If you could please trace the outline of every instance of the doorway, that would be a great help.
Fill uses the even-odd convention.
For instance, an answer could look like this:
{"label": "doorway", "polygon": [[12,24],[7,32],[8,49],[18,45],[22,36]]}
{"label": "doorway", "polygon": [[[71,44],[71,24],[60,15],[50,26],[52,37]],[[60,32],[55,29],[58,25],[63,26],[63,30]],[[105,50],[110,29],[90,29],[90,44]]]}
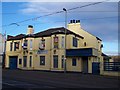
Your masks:
{"label": "doorway", "polygon": [[9,59],[9,68],[12,69],[17,69],[17,61],[18,57],[16,56],[10,56]]}
{"label": "doorway", "polygon": [[88,73],[88,57],[82,57],[82,65],[83,63],[82,68],[82,72],[84,73]]}

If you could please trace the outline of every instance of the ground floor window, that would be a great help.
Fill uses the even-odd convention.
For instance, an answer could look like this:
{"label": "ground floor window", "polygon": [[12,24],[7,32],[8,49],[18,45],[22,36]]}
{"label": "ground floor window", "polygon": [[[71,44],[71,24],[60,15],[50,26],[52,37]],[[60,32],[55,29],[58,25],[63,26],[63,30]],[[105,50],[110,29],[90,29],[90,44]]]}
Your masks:
{"label": "ground floor window", "polygon": [[45,65],[45,56],[40,56],[40,65]]}
{"label": "ground floor window", "polygon": [[30,56],[29,66],[32,67],[32,56]]}
{"label": "ground floor window", "polygon": [[76,58],[72,58],[72,66],[76,66],[77,65]]}
{"label": "ground floor window", "polygon": [[54,68],[58,68],[58,55],[54,55],[53,58],[53,66]]}
{"label": "ground floor window", "polygon": [[23,56],[23,67],[27,67],[27,56]]}
{"label": "ground floor window", "polygon": [[64,55],[62,55],[62,60],[61,58],[62,62],[61,63],[61,67],[64,68]]}
{"label": "ground floor window", "polygon": [[22,64],[22,59],[20,57],[19,62],[19,64]]}

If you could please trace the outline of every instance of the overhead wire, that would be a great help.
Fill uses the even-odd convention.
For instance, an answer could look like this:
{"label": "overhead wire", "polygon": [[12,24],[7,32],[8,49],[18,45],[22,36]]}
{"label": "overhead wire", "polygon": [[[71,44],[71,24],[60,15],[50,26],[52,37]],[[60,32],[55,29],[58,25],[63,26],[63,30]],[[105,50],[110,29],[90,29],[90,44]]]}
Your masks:
{"label": "overhead wire", "polygon": [[[58,12],[54,12],[49,14],[43,15],[33,18],[31,18],[24,20],[16,22],[13,22],[19,25],[19,23],[27,22],[28,21],[32,20],[36,20],[42,17],[50,16],[56,14],[64,12],[65,11],[56,11]],[[98,4],[108,1],[111,1],[109,0],[104,0],[104,1],[92,3],[85,5],[77,7],[71,8],[72,9],[67,9],[67,11],[75,10],[76,9],[85,7]],[[7,25],[2,25],[2,27],[10,26],[11,25],[16,25],[14,24],[9,23],[11,24]]]}

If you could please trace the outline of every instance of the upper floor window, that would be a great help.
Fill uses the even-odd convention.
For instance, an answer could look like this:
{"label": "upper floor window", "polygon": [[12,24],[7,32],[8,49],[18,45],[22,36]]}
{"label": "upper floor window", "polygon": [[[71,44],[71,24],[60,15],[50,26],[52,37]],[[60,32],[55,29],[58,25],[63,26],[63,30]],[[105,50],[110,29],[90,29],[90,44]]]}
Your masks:
{"label": "upper floor window", "polygon": [[88,45],[86,44],[88,43],[84,42],[84,46]]}
{"label": "upper floor window", "polygon": [[30,50],[32,50],[32,40],[30,40]]}
{"label": "upper floor window", "polygon": [[45,39],[41,39],[40,44],[39,50],[40,49],[45,49]]}
{"label": "upper floor window", "polygon": [[77,38],[73,37],[73,46],[76,47],[77,47],[78,41],[77,43]]}
{"label": "upper floor window", "polygon": [[22,59],[20,57],[19,62],[19,64],[22,64]]}
{"label": "upper floor window", "polygon": [[24,40],[23,46],[22,44],[23,49],[27,49],[28,44],[28,40]]}
{"label": "upper floor window", "polygon": [[54,38],[54,48],[58,48],[58,37],[56,35]]}
{"label": "upper floor window", "polygon": [[19,42],[14,42],[14,51],[16,51],[16,49],[19,49]]}
{"label": "upper floor window", "polygon": [[11,41],[10,46],[10,51],[12,51],[12,49],[13,43]]}

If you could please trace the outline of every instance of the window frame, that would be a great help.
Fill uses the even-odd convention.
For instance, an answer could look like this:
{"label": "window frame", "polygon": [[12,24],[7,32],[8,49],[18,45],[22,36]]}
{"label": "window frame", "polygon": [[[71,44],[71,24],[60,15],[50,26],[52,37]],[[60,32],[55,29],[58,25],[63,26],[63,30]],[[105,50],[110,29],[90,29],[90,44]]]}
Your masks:
{"label": "window frame", "polygon": [[[59,48],[59,38],[60,37],[56,36],[54,38],[53,36],[54,42],[54,48]],[[55,40],[57,37],[57,41]]]}
{"label": "window frame", "polygon": [[32,50],[33,46],[33,40],[31,38],[29,43],[30,45],[30,50]]}
{"label": "window frame", "polygon": [[[58,62],[59,58],[58,55],[53,55],[53,68],[58,68]],[[55,59],[56,58],[58,59]]]}
{"label": "window frame", "polygon": [[76,58],[72,58],[72,66],[77,66],[77,59]]}
{"label": "window frame", "polygon": [[[45,65],[45,56],[40,56],[40,65]],[[44,57],[44,59],[41,58]]]}
{"label": "window frame", "polygon": [[10,42],[10,51],[12,51],[13,47],[13,42]]}
{"label": "window frame", "polygon": [[78,46],[78,42],[76,37],[73,37],[73,47],[77,47]]}
{"label": "window frame", "polygon": [[30,56],[29,62],[29,66],[32,67],[32,56]]}
{"label": "window frame", "polygon": [[64,68],[64,55],[62,55],[61,60],[61,68]]}
{"label": "window frame", "polygon": [[20,66],[22,63],[22,59],[20,57],[19,62]]}

